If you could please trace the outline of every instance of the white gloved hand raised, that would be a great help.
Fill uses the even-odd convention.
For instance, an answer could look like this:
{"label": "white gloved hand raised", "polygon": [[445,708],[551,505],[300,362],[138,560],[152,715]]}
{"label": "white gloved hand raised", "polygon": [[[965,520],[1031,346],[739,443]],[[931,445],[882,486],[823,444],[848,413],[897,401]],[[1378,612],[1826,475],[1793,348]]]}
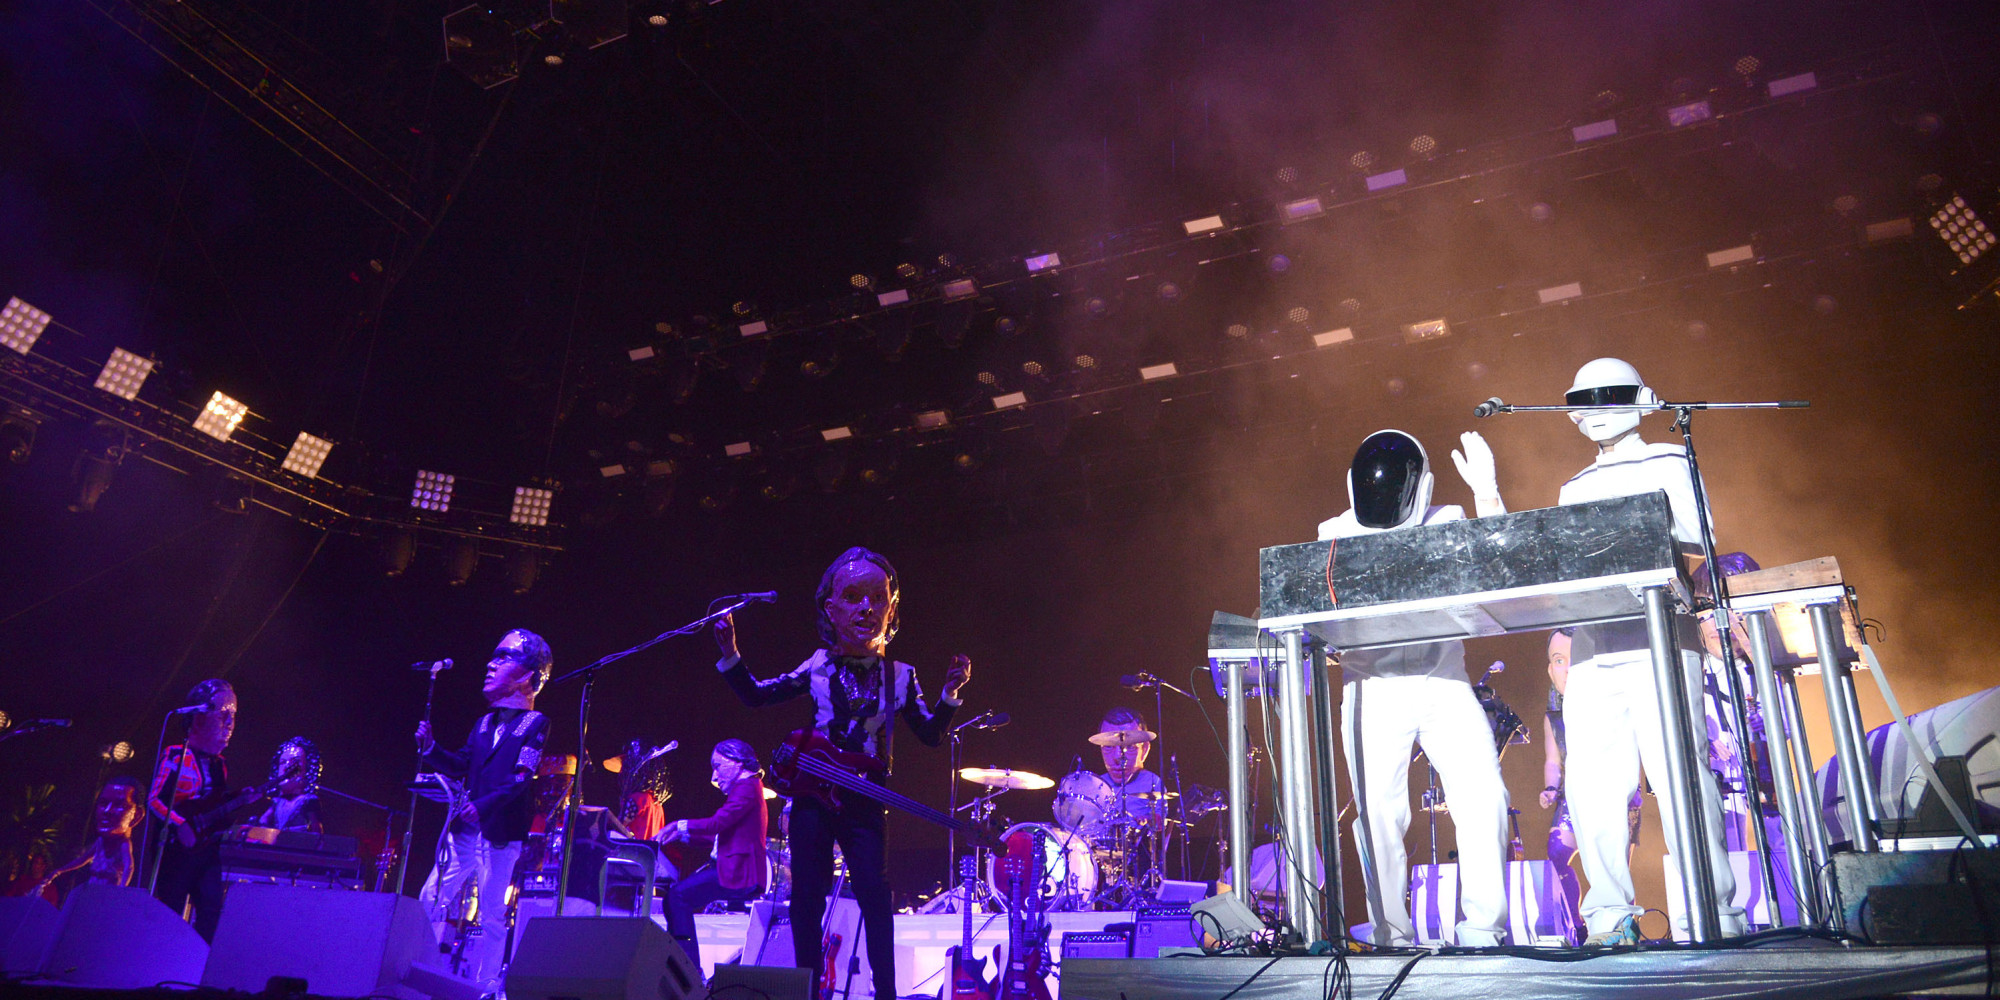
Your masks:
{"label": "white gloved hand raised", "polygon": [[1461,477],[1471,489],[1475,499],[1496,499],[1500,496],[1495,461],[1491,448],[1477,432],[1468,431],[1461,434],[1461,450],[1454,449],[1452,453],[1453,462]]}

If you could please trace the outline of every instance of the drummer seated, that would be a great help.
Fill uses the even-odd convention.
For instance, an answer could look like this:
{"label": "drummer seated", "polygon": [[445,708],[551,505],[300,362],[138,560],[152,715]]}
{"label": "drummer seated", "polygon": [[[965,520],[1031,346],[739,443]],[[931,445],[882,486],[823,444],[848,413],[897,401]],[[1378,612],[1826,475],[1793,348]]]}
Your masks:
{"label": "drummer seated", "polygon": [[1115,707],[1106,712],[1100,723],[1100,734],[1128,733],[1124,742],[1099,744],[1104,766],[1103,778],[1109,790],[1105,803],[1107,824],[1157,825],[1165,818],[1161,805],[1164,782],[1160,775],[1144,767],[1155,735],[1137,712],[1123,707]]}
{"label": "drummer seated", "polygon": [[667,910],[668,930],[692,961],[701,962],[694,918],[716,901],[745,902],[763,893],[769,819],[755,750],[740,739],[719,742],[711,756],[712,783],[727,796],[721,808],[710,817],[680,820],[665,826],[660,838],[663,843],[695,837],[714,838],[713,863],[676,883],[668,892]]}

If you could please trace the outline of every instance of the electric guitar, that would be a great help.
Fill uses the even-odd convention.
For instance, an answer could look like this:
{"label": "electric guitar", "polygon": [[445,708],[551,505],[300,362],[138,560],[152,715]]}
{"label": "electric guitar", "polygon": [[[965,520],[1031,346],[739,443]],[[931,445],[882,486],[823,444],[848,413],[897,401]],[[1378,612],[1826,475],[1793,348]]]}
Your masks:
{"label": "electric guitar", "polygon": [[281,770],[275,770],[267,782],[242,789],[219,804],[188,818],[187,822],[197,843],[229,825],[230,815],[237,810],[254,802],[275,796],[281,784],[305,766],[303,759],[294,758],[291,764]]}
{"label": "electric guitar", "polygon": [[952,950],[950,964],[952,976],[948,985],[940,994],[940,1000],[994,1000],[993,987],[985,976],[986,958],[973,956],[973,926],[974,902],[977,883],[977,862],[974,856],[968,855],[960,859],[961,884],[964,895],[961,906],[963,921],[961,944]]}
{"label": "electric guitar", "polygon": [[840,750],[823,735],[809,728],[793,732],[772,751],[771,786],[786,797],[812,799],[832,810],[839,810],[842,793],[853,793],[958,832],[976,845],[996,849],[1004,847],[991,824],[950,816],[889,789],[862,776],[883,773],[887,765],[870,754]]}
{"label": "electric guitar", "polygon": [[1008,959],[995,993],[998,1000],[1052,1000],[1046,980],[1048,969],[1047,939],[1049,931],[1044,912],[1046,901],[1042,898],[1039,872],[1043,870],[1045,834],[1037,828],[1030,839],[1018,836],[1007,846],[1007,854],[996,862],[997,869],[1004,872],[1010,901]]}

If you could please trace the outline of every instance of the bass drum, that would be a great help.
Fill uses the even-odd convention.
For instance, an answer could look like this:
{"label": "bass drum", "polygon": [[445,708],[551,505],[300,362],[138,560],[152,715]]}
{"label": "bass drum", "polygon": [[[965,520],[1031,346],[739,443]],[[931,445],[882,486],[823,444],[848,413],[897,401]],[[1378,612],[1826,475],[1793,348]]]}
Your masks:
{"label": "bass drum", "polygon": [[[1088,909],[1098,886],[1098,874],[1090,843],[1082,836],[1064,831],[1049,824],[1020,823],[1006,829],[1001,840],[1011,842],[1017,835],[1039,830],[1045,835],[1040,889],[1051,911]],[[997,863],[1001,855],[996,851],[987,859],[986,884],[1000,900],[1008,900],[1007,885],[997,876]]]}

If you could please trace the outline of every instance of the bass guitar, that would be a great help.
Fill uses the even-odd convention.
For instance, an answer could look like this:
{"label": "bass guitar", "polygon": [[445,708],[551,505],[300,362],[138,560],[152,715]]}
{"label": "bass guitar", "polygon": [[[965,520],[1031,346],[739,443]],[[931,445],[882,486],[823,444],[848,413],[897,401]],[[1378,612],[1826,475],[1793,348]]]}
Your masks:
{"label": "bass guitar", "polygon": [[963,897],[961,908],[963,919],[961,944],[950,952],[951,979],[945,991],[941,991],[940,1000],[994,1000],[993,988],[985,976],[986,959],[973,956],[973,920],[977,887],[977,862],[974,856],[968,855],[960,859],[960,872]]}
{"label": "bass guitar", "polygon": [[881,775],[887,766],[871,754],[841,750],[823,735],[809,728],[793,732],[772,751],[771,787],[790,798],[809,798],[832,810],[839,809],[843,792],[859,795],[908,814],[954,830],[979,846],[998,849],[1003,846],[995,829],[989,824],[950,816],[867,779],[864,775]]}
{"label": "bass guitar", "polygon": [[287,766],[273,771],[269,780],[262,784],[242,789],[222,802],[188,818],[187,821],[197,843],[229,825],[231,814],[244,806],[275,796],[283,783],[306,766],[304,758],[293,758]]}

